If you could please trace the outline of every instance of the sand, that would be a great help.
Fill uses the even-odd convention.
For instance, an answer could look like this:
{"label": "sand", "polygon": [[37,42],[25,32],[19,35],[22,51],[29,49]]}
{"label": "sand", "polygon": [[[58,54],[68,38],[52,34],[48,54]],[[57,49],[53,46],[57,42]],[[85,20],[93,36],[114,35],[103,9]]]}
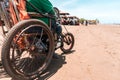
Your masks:
{"label": "sand", "polygon": [[[120,25],[103,25],[99,24],[99,25],[79,26],[66,26],[69,31],[70,32],[74,34],[75,40],[75,44],[73,49],[72,52],[71,52],[67,54],[62,54],[62,51],[58,50],[55,52],[58,53],[60,55],[60,59],[57,60],[53,59],[50,65],[46,71],[46,74],[40,76],[42,77],[38,79],[41,80],[120,80],[120,75],[119,77],[120,71]],[[5,75],[2,75],[0,80],[10,80],[10,78],[6,78]],[[2,74],[1,72],[0,74]]]}

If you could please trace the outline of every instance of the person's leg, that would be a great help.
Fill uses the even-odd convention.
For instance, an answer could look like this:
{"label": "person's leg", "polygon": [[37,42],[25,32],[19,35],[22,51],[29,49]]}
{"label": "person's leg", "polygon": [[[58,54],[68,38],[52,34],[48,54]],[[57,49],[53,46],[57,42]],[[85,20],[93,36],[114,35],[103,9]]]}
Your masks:
{"label": "person's leg", "polygon": [[56,32],[59,37],[62,32],[62,28],[60,24],[58,23],[56,23]]}
{"label": "person's leg", "polygon": [[62,28],[60,24],[54,20],[52,20],[51,24],[52,28],[52,32],[53,31],[56,33],[58,34],[56,35],[60,35],[62,31]]}
{"label": "person's leg", "polygon": [[[53,19],[52,24],[52,30],[56,33],[57,33],[59,39],[59,37],[62,31],[62,28],[59,23],[56,23]],[[53,57],[55,59],[59,59],[59,55],[57,53],[56,54],[54,50]]]}

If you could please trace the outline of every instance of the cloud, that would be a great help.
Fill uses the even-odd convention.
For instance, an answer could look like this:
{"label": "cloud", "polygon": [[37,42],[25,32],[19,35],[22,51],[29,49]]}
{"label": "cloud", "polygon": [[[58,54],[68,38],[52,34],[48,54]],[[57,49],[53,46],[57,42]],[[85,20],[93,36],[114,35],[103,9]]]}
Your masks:
{"label": "cloud", "polygon": [[119,6],[120,0],[75,0],[67,1],[63,0],[65,1],[58,0],[54,0],[52,1],[56,3],[53,3],[60,9],[63,11],[68,12],[72,15],[77,16],[81,18],[81,17],[84,18],[90,19],[94,19],[98,18],[99,19],[103,22],[113,22],[111,21],[116,22],[120,22],[120,15],[119,17],[120,13],[120,9],[119,11],[120,5]]}
{"label": "cloud", "polygon": [[63,4],[62,2],[61,7],[70,6],[75,3],[77,3],[75,2],[79,0],[71,0],[69,1],[63,1]]}

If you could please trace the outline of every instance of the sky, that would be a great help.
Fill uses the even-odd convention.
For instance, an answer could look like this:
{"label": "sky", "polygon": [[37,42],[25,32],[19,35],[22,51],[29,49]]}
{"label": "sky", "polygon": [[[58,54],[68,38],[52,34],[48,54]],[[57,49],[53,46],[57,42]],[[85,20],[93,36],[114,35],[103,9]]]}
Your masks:
{"label": "sky", "polygon": [[116,23],[120,23],[120,0],[50,0],[53,5],[53,6],[58,7],[61,11],[65,12],[69,12],[71,16],[76,16],[80,18],[91,19],[97,19],[102,23],[112,23],[110,24]]}

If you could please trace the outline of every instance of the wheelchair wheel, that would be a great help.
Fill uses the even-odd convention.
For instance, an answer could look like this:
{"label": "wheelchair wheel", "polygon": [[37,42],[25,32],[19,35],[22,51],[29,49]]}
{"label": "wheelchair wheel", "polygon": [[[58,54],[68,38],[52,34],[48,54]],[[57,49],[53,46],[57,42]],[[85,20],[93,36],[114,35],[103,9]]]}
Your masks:
{"label": "wheelchair wheel", "polygon": [[72,33],[67,33],[63,35],[62,38],[62,46],[59,48],[65,53],[70,52],[74,45],[74,37]]}
{"label": "wheelchair wheel", "polygon": [[60,18],[60,12],[58,8],[56,7],[54,7],[55,14],[57,18]]}
{"label": "wheelchair wheel", "polygon": [[52,33],[48,26],[41,21],[39,20],[33,19],[29,19],[31,20],[25,20],[21,21],[15,25],[11,29],[6,37],[4,43],[3,41],[2,52],[2,60],[3,66],[8,74],[14,79],[17,80],[32,80],[40,75],[48,66],[51,60],[53,54],[54,48],[54,42]]}

